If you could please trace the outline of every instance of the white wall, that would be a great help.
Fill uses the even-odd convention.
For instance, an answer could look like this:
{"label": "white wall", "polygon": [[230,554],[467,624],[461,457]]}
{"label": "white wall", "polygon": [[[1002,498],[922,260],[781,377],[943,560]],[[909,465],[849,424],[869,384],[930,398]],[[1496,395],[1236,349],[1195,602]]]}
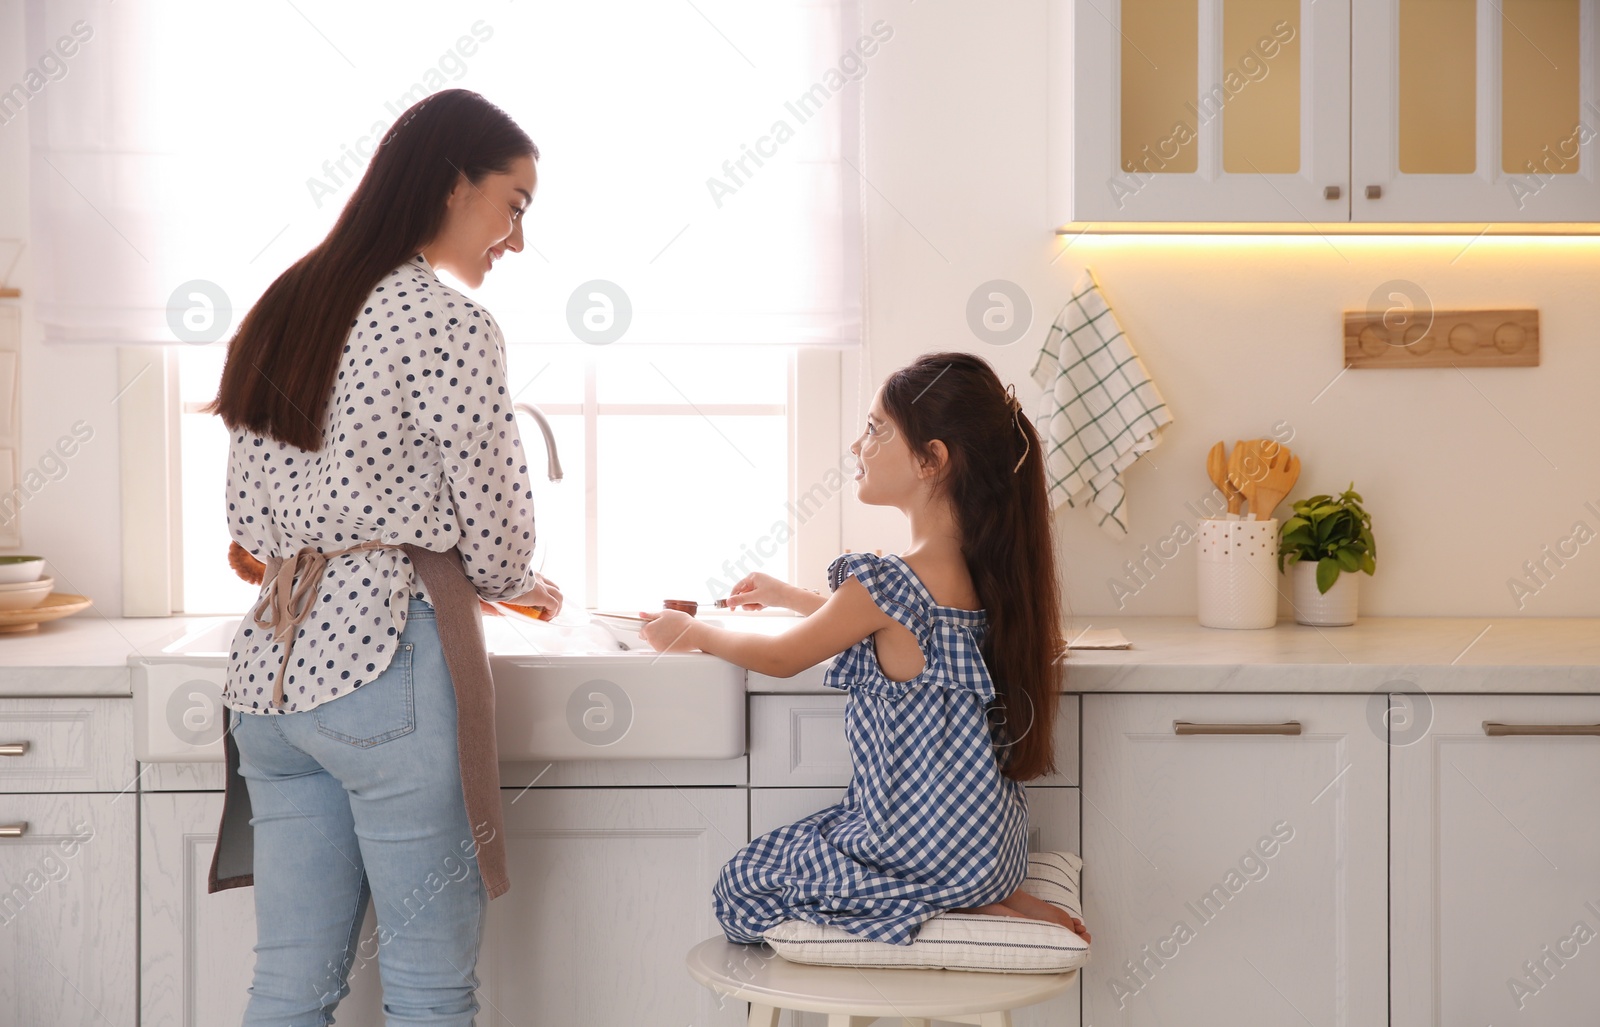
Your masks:
{"label": "white wall", "polygon": [[[1091,264],[1176,417],[1161,446],[1127,473],[1131,537],[1119,543],[1103,533],[1083,509],[1058,514],[1067,598],[1078,619],[1117,611],[1108,580],[1139,588],[1122,613],[1191,614],[1195,606],[1194,558],[1186,548],[1142,585],[1123,568],[1196,516],[1185,507],[1210,491],[1203,460],[1213,442],[1258,436],[1286,420],[1303,463],[1303,484],[1290,498],[1341,490],[1352,479],[1374,515],[1379,574],[1362,582],[1364,612],[1377,615],[1600,616],[1600,547],[1582,545],[1519,609],[1506,584],[1583,524],[1600,535],[1600,463],[1592,441],[1595,382],[1600,381],[1600,291],[1591,286],[1600,240],[1234,238],[1083,238],[1060,256],[1047,202],[1044,0],[995,2],[867,0],[866,21],[887,20],[896,35],[869,63],[863,197],[868,245],[869,343],[845,385],[846,433],[852,438],[881,376],[927,349],[980,350],[1030,401],[1039,391],[1027,378],[1044,331],[1081,267]],[[115,351],[41,346],[27,312],[30,262],[25,254],[14,282],[24,289],[22,468],[30,467],[76,419],[94,425],[95,437],[22,511],[23,550],[47,556],[61,588],[92,595],[102,613],[117,614],[120,598]],[[1528,306],[1540,309],[1543,365],[1530,370],[1350,371],[1325,390],[1341,369],[1341,311],[1365,306],[1375,285],[1397,277],[1421,283],[1437,307]],[[997,277],[1019,282],[1033,299],[1036,323],[1025,340],[1000,349],[976,341],[965,326],[965,300],[977,284]],[[0,237],[26,237],[26,114],[0,129]],[[905,543],[897,513],[846,504],[844,544],[854,550],[896,549]],[[0,84],[19,80],[24,63],[21,0],[0,0]]]}
{"label": "white wall", "polygon": [[[25,475],[81,419],[93,430],[93,436],[67,463],[67,471],[26,498],[20,514],[21,546],[4,552],[44,555],[57,590],[91,596],[98,614],[120,616],[121,596],[118,440],[116,397],[116,352],[113,347],[45,347],[30,312],[31,255],[25,250],[10,284],[22,288],[22,299],[0,301],[21,304],[23,315],[22,383],[20,393],[22,433],[18,472]],[[27,239],[28,131],[25,107],[22,116],[0,126],[0,239]],[[23,78],[25,64],[22,0],[0,0],[0,81],[6,89]]]}
{"label": "white wall", "polygon": [[[1176,418],[1157,449],[1126,472],[1131,535],[1119,543],[1096,526],[1089,510],[1061,509],[1057,518],[1068,602],[1077,620],[1118,611],[1107,581],[1116,578],[1139,590],[1120,610],[1127,614],[1193,614],[1196,561],[1189,548],[1139,582],[1123,568],[1197,516],[1185,507],[1210,492],[1204,457],[1214,442],[1264,436],[1280,421],[1293,426],[1290,448],[1302,458],[1302,482],[1288,500],[1341,491],[1353,480],[1373,516],[1378,575],[1360,576],[1364,614],[1486,616],[1600,616],[1600,545],[1569,544],[1570,558],[1519,608],[1506,582],[1584,525],[1583,537],[1600,537],[1600,451],[1595,446],[1600,324],[1600,240],[1438,238],[1081,238],[1062,255],[1046,201],[1045,2],[867,1],[867,18],[886,18],[897,30],[868,73],[864,204],[868,239],[870,341],[859,401],[846,414],[853,431],[882,375],[926,350],[958,347],[982,352],[1031,402],[1041,391],[1027,378],[1046,330],[1083,266],[1090,265]],[[1348,371],[1323,393],[1342,368],[1342,311],[1365,308],[1375,287],[1394,278],[1420,283],[1437,309],[1508,306],[1540,309],[1542,365],[1535,369]],[[1034,302],[1036,325],[1024,340],[999,349],[973,339],[963,309],[974,286],[998,277],[1022,284]],[[904,541],[897,515],[847,506],[845,546],[891,550]]]}

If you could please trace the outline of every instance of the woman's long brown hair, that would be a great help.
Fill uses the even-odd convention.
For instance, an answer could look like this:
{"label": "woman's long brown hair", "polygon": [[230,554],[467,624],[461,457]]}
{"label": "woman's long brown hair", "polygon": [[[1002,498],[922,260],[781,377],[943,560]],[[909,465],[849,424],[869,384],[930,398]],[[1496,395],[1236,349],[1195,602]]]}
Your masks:
{"label": "woman's long brown hair", "polygon": [[272,283],[243,319],[231,342],[217,397],[207,408],[233,430],[246,429],[311,452],[321,448],[324,417],[348,334],[369,293],[387,275],[420,252],[440,232],[448,197],[462,173],[475,184],[491,173],[506,172],[517,158],[540,153],[526,133],[504,112],[475,92],[454,88],[430,95],[409,108],[390,128],[328,236]]}
{"label": "woman's long brown hair", "polygon": [[948,462],[938,484],[956,513],[965,561],[989,625],[980,650],[996,686],[996,700],[990,711],[991,725],[1001,745],[1001,771],[1013,780],[1026,781],[1055,772],[1053,730],[1062,686],[1057,661],[1065,652],[1042,445],[1026,413],[1014,412],[1009,395],[986,360],[969,353],[929,353],[890,375],[882,389],[883,406],[917,457],[930,460],[929,442],[938,439],[947,448]]}

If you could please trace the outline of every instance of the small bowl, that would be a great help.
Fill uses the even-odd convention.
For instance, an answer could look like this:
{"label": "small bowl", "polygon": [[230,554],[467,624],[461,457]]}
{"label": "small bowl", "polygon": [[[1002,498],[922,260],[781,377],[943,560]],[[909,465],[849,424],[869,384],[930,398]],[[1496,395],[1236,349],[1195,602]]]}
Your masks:
{"label": "small bowl", "polygon": [[698,608],[698,602],[693,600],[679,600],[667,599],[662,602],[663,609],[669,609],[685,613],[692,617],[696,616]]}
{"label": "small bowl", "polygon": [[50,577],[34,582],[26,582],[0,586],[0,611],[28,609],[42,604],[52,592],[54,582]]}
{"label": "small bowl", "polygon": [[45,562],[43,557],[20,555],[0,556],[0,584],[24,583],[37,581],[43,573]]}

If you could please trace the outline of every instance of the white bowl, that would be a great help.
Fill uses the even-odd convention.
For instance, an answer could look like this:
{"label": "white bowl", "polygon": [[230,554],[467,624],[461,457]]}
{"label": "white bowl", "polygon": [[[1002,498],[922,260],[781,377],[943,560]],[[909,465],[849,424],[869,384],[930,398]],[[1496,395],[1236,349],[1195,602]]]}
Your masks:
{"label": "white bowl", "polygon": [[17,610],[35,607],[43,603],[51,593],[54,579],[46,578],[39,581],[0,586],[0,610]]}
{"label": "white bowl", "polygon": [[42,557],[30,556],[0,556],[0,584],[25,583],[37,581],[43,573],[45,562]]}

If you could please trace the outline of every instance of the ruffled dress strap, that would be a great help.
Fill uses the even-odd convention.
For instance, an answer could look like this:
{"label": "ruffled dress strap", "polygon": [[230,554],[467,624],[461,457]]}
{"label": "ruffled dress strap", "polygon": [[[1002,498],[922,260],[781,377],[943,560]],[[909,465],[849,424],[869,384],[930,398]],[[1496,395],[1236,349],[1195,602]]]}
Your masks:
{"label": "ruffled dress strap", "polygon": [[828,568],[829,589],[836,590],[848,576],[858,579],[881,610],[913,633],[926,663],[921,673],[906,681],[894,681],[884,674],[876,656],[874,641],[870,636],[839,656],[826,674],[823,683],[835,688],[860,690],[886,699],[897,699],[923,683],[934,683],[946,689],[971,692],[986,703],[995,699],[995,688],[981,656],[981,643],[987,627],[986,612],[938,605],[911,568],[899,556],[879,557],[862,553],[840,555]]}

